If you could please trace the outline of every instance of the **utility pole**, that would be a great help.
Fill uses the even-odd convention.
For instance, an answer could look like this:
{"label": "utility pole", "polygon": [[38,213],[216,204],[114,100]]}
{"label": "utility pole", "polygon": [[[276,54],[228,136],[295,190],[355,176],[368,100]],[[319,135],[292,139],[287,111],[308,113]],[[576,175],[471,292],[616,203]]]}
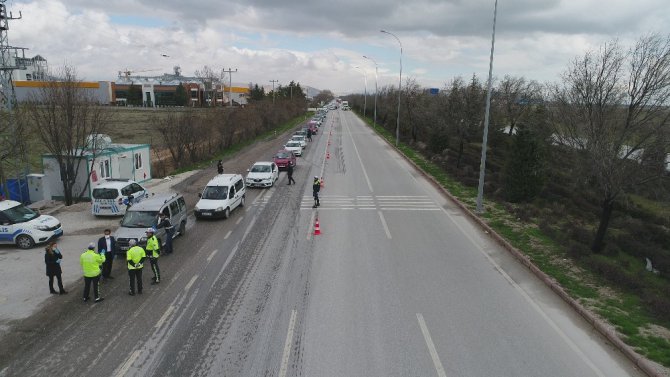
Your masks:
{"label": "utility pole", "polygon": [[233,107],[232,92],[232,73],[236,73],[237,71],[237,67],[234,71],[230,68],[227,69],[229,70],[222,70],[223,73],[228,73],[229,75],[229,95],[230,105],[231,109]]}
{"label": "utility pole", "polygon": [[270,80],[268,81],[272,82],[273,88],[272,86],[273,90],[272,88],[273,96],[273,106],[275,103],[275,83],[277,83],[280,81],[278,80]]}
{"label": "utility pole", "polygon": [[[20,147],[23,140],[19,140],[14,109],[17,105],[17,101],[13,84],[13,70],[26,69],[25,64],[25,48],[10,46],[8,40],[9,21],[23,18],[20,11],[18,17],[13,17],[12,13],[8,13],[5,4],[6,0],[0,0],[0,88],[1,96],[0,101],[2,106],[7,113],[7,118],[11,135],[0,135],[6,137],[14,137],[13,147],[19,146],[17,151],[15,150],[12,157],[14,161],[12,168],[16,174],[18,179],[19,197],[22,202],[27,198],[22,198],[21,181],[21,166],[25,160],[24,152],[24,148]],[[6,182],[1,182],[6,193],[9,197],[9,193]],[[5,179],[5,177],[0,177],[0,179]]]}

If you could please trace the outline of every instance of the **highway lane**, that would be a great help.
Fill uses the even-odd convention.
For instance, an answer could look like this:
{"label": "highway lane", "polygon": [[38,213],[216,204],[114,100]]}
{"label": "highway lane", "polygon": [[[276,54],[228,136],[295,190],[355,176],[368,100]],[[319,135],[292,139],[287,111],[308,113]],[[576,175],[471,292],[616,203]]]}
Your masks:
{"label": "highway lane", "polygon": [[[299,353],[287,375],[352,376],[358,375],[391,376],[522,376],[622,376],[639,375],[635,368],[548,290],[511,260],[501,249],[488,240],[449,203],[349,112],[338,112],[341,119],[333,134],[334,145],[325,170],[327,186],[318,212],[322,233],[315,242],[310,278],[310,296],[307,311],[296,313],[301,318]],[[311,212],[311,198],[304,197],[302,211]]]}
{"label": "highway lane", "polygon": [[[283,173],[278,185],[268,190],[248,190],[247,208],[235,211],[230,220],[198,222],[175,246],[189,254],[168,256],[162,262],[165,279],[160,286],[149,286],[144,296],[125,296],[126,282],[118,279],[104,289],[116,288],[101,305],[75,304],[25,322],[19,330],[31,336],[27,345],[15,336],[18,350],[9,363],[0,365],[0,376],[38,376],[57,369],[61,375],[140,376],[491,376],[547,375],[556,376],[635,376],[640,374],[542,285],[468,222],[459,212],[350,112],[332,112],[295,170],[296,186],[286,186]],[[321,208],[312,210],[310,180],[313,175],[325,176]],[[204,177],[186,182],[182,188],[196,192]],[[313,237],[313,223],[318,216],[323,234]]]}

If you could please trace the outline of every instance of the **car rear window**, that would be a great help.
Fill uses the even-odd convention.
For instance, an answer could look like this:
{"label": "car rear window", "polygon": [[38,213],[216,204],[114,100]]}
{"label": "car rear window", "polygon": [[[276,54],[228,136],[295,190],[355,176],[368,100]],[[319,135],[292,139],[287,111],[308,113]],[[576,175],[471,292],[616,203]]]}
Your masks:
{"label": "car rear window", "polygon": [[94,199],[116,199],[118,195],[118,191],[117,189],[107,188],[97,188],[93,190],[92,195]]}
{"label": "car rear window", "polygon": [[281,153],[277,153],[276,158],[285,159],[285,158],[289,158],[289,153],[283,152],[279,152]]}

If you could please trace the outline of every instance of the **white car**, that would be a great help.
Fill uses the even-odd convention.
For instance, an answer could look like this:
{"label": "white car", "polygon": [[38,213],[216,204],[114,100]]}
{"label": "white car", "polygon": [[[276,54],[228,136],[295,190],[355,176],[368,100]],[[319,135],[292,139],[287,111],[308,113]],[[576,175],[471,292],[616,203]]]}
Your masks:
{"label": "white car", "polygon": [[291,140],[287,142],[287,144],[283,147],[287,150],[292,152],[296,156],[302,156],[302,150],[303,148],[300,142]]}
{"label": "white car", "polygon": [[278,168],[274,162],[256,162],[248,171],[246,178],[246,186],[251,187],[271,187],[278,179]]}
{"label": "white car", "polygon": [[136,182],[128,179],[105,179],[93,188],[91,202],[91,211],[94,216],[120,216],[124,215],[127,208],[127,201],[132,199],[132,204],[138,203],[149,197],[147,190]]}
{"label": "white car", "polygon": [[47,242],[61,236],[63,232],[60,222],[54,217],[45,215],[41,215],[26,207],[19,202],[8,200],[4,200],[0,202],[0,244],[16,244],[19,248],[24,249],[32,248],[35,244]]}
{"label": "white car", "polygon": [[291,141],[296,141],[300,143],[302,148],[304,149],[305,148],[307,144],[305,136],[299,135],[294,135],[293,137],[292,135]]}
{"label": "white car", "polygon": [[210,180],[204,190],[199,195],[200,199],[194,209],[194,214],[197,219],[221,217],[226,218],[230,217],[231,212],[238,207],[245,205],[246,193],[246,187],[242,176],[238,174],[222,174],[216,176]]}

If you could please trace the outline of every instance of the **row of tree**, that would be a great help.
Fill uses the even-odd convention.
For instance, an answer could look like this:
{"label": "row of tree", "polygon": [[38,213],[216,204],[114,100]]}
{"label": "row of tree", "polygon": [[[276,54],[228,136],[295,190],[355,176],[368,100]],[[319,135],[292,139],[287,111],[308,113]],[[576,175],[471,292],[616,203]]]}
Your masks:
{"label": "row of tree", "polygon": [[[570,160],[561,162],[569,165],[573,179],[564,185],[597,195],[601,210],[591,246],[593,252],[601,252],[614,206],[618,199],[651,184],[659,185],[668,174],[668,154],[670,150],[669,110],[670,82],[670,40],[669,36],[650,35],[640,38],[630,49],[614,41],[575,59],[562,75],[560,82],[544,85],[522,77],[506,76],[497,82],[493,91],[491,125],[492,153],[496,147],[504,149],[500,159],[491,161],[490,174],[502,176],[497,187],[487,186],[487,195],[496,195],[514,202],[531,200],[541,192],[548,177],[549,153],[561,149]],[[448,83],[438,95],[422,89],[414,79],[408,79],[402,88],[400,118],[402,140],[417,147],[471,185],[477,174],[478,158],[468,155],[468,147],[477,146],[482,137],[486,90],[479,77],[473,76],[468,80],[457,78]],[[397,113],[398,88],[386,87],[378,92],[377,109],[378,124],[390,131],[395,129]],[[362,94],[347,97],[351,106],[361,110],[364,102]]]}

